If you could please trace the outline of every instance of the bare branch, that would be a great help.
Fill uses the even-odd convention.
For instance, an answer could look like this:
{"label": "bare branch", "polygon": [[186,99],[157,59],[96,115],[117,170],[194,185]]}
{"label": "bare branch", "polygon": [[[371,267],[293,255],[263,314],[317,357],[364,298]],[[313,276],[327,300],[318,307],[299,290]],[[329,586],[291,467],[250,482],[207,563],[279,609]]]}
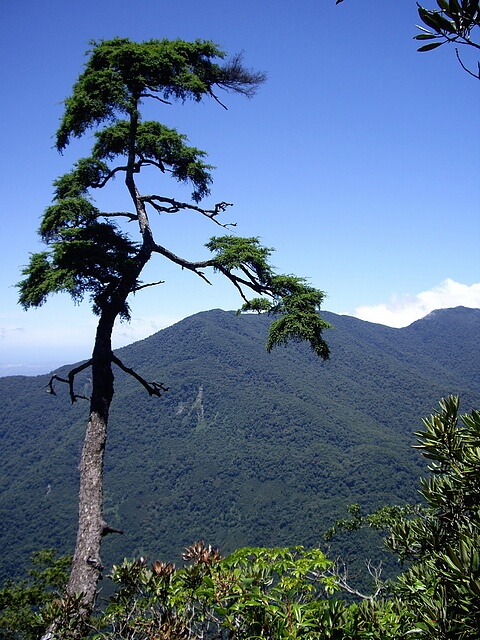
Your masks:
{"label": "bare branch", "polygon": [[[205,209],[190,203],[181,202],[171,198],[163,197],[156,195],[151,195],[147,196],[141,196],[140,200],[145,203],[149,203],[158,213],[176,214],[182,210],[190,210],[195,211],[215,222],[215,223],[223,228],[235,227],[237,223],[227,223],[223,224],[214,218],[225,211],[229,207],[234,205],[232,203],[222,202],[215,204],[213,209]],[[163,203],[169,206],[163,206],[158,203]]]}
{"label": "bare branch", "polygon": [[73,389],[75,375],[92,365],[92,361],[91,359],[73,369],[69,371],[68,375],[68,379],[62,378],[54,374],[50,379],[46,386],[48,387],[47,392],[52,395],[56,395],[56,392],[54,388],[53,381],[56,380],[65,383],[69,385],[69,392],[72,404],[76,402],[77,399],[84,399],[88,400],[88,398],[84,396],[80,395],[74,393],[74,387]]}
{"label": "bare branch", "polygon": [[209,93],[212,98],[221,106],[226,110],[228,110],[228,107],[220,101],[220,100],[210,89]]}
{"label": "bare branch", "polygon": [[150,396],[155,395],[153,396],[161,397],[163,393],[169,390],[169,388],[160,383],[154,382],[148,382],[132,369],[124,365],[119,358],[112,354],[112,362],[114,363],[126,373],[127,373],[136,379],[148,392]]}
{"label": "bare branch", "polygon": [[257,91],[258,87],[266,81],[266,74],[261,72],[254,72],[248,69],[243,66],[243,52],[239,52],[230,58],[223,67],[223,76],[217,80],[216,85],[225,90],[239,93],[249,98],[253,97]]}
{"label": "bare branch", "polygon": [[214,263],[210,260],[194,263],[186,260],[178,256],[161,245],[155,244],[152,250],[156,252],[182,267],[182,269],[187,269],[195,273],[204,280],[207,284],[211,284],[204,274],[201,270],[202,268],[214,266]]}
{"label": "bare branch", "polygon": [[366,565],[369,575],[372,577],[375,591],[370,595],[366,595],[360,592],[349,584],[349,579],[348,570],[345,564],[343,562],[341,569],[338,561],[334,564],[333,568],[330,572],[336,579],[337,583],[343,590],[364,600],[369,600],[372,604],[384,589],[384,584],[381,580],[381,575],[383,567],[381,561],[376,567],[370,560],[366,561]]}
{"label": "bare branch", "polygon": [[131,291],[136,292],[142,289],[149,287],[154,286],[165,283],[165,281],[157,281],[159,282],[154,282],[141,285],[140,285],[136,287]]}
{"label": "bare branch", "polygon": [[480,79],[480,62],[476,64],[478,64],[478,74],[476,74],[467,68],[464,64],[460,57],[459,51],[458,48],[455,48],[455,51],[457,59],[459,63],[463,70],[467,72],[468,74],[477,79]]}
{"label": "bare branch", "polygon": [[108,213],[102,212],[100,214],[101,217],[125,217],[129,219],[131,221],[137,221],[138,219],[138,215],[127,212],[112,212]]}
{"label": "bare branch", "polygon": [[163,99],[156,95],[148,93],[142,93],[140,96],[140,98],[147,97],[152,98],[159,101],[160,102],[167,105],[172,105],[172,102]]}

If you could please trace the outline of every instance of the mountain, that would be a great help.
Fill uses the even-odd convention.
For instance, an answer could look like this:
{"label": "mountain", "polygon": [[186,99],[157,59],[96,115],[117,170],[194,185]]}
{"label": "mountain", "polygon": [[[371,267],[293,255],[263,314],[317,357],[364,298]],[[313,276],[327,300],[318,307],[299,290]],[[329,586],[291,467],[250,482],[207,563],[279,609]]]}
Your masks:
{"label": "mountain", "polygon": [[[319,361],[305,344],[292,344],[267,355],[265,345],[269,317],[213,310],[196,314],[146,339],[117,351],[118,357],[148,380],[160,381],[170,389],[161,399],[149,397],[135,380],[118,369],[105,463],[105,509],[107,524],[126,533],[106,537],[103,554],[106,564],[137,555],[176,561],[182,548],[201,538],[227,552],[242,545],[318,545],[324,530],[345,513],[346,505],[358,502],[368,510],[386,503],[417,501],[418,477],[426,472],[420,455],[411,448],[422,417],[434,411],[440,398],[448,394],[460,394],[463,412],[480,407],[480,310],[459,308],[436,311],[406,328],[395,329],[325,312],[323,316],[336,327],[326,334],[331,350],[330,362]],[[79,460],[88,408],[86,400],[70,405],[66,387],[58,382],[56,397],[45,393],[49,376],[0,378],[0,437],[2,457],[0,476],[0,578],[20,572],[32,551],[53,546],[63,553],[72,552],[75,539]],[[77,392],[89,396],[88,370],[76,380]],[[69,369],[64,367],[55,372],[62,377]]]}

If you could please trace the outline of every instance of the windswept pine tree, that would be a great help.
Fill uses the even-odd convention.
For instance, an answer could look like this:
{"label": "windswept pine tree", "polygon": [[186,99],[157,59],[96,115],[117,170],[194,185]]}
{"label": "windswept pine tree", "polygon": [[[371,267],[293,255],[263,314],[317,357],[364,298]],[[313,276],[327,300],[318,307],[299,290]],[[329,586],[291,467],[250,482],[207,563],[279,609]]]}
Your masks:
{"label": "windswept pine tree", "polygon": [[[194,273],[208,283],[207,269],[217,271],[230,280],[241,296],[244,310],[263,311],[279,315],[271,326],[267,348],[292,340],[307,340],[322,359],[330,354],[321,332],[329,326],[318,314],[324,294],[296,276],[277,274],[268,263],[272,250],[261,245],[257,239],[225,235],[213,237],[207,245],[213,257],[198,262],[177,255],[157,241],[150,214],[192,212],[205,217],[224,231],[230,226],[221,222],[219,217],[230,205],[223,201],[205,209],[199,203],[210,194],[212,167],[205,162],[205,152],[189,145],[185,135],[156,121],[142,119],[142,108],[149,100],[164,109],[169,104],[209,98],[220,104],[216,89],[251,97],[266,78],[245,68],[239,55],[227,60],[223,51],[210,41],[152,40],[141,44],[118,38],[107,41],[93,42],[88,61],[65,103],[65,110],[56,137],[56,147],[61,153],[72,140],[94,130],[94,142],[90,157],[79,159],[68,173],[56,180],[54,203],[46,209],[39,230],[47,250],[32,255],[19,286],[21,304],[25,309],[41,306],[52,293],[67,292],[76,303],[88,296],[99,321],[91,358],[64,378],[52,377],[49,390],[54,393],[56,380],[68,383],[72,403],[81,397],[75,392],[75,375],[91,366],[92,386],[89,416],[80,467],[79,527],[68,592],[71,597],[81,597],[80,620],[85,620],[91,612],[102,567],[100,551],[102,537],[113,531],[103,518],[103,464],[110,407],[114,393],[113,364],[134,377],[153,396],[161,396],[167,389],[159,382],[145,380],[113,354],[111,340],[116,320],[130,318],[129,296],[145,287],[161,283],[141,283],[142,270],[153,257],[162,257]],[[160,179],[166,174],[193,189],[188,203],[164,195],[143,193],[139,181],[144,168],[156,169]],[[113,178],[123,176],[131,207],[128,211],[103,212],[96,207],[90,192],[112,186]],[[137,239],[121,229],[121,220],[136,223]],[[249,290],[255,294],[253,301],[246,298]]]}

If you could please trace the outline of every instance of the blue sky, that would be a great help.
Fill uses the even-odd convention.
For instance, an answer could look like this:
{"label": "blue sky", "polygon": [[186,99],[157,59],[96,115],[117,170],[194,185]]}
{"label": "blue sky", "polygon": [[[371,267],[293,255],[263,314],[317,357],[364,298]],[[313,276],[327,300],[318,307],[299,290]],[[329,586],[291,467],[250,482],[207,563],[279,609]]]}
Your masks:
{"label": "blue sky", "polygon": [[[43,308],[24,312],[16,303],[16,283],[29,254],[41,249],[36,232],[44,208],[50,204],[53,180],[70,169],[73,162],[87,153],[89,141],[73,142],[62,157],[52,147],[63,104],[83,65],[89,40],[120,36],[138,40],[154,38],[211,39],[231,54],[243,50],[246,66],[266,72],[269,79],[252,101],[233,95],[224,96],[228,111],[213,102],[159,107],[154,117],[188,135],[191,144],[207,151],[215,169],[212,196],[205,206],[223,200],[236,204],[223,219],[237,222],[236,232],[243,236],[260,236],[264,244],[277,248],[272,260],[280,272],[300,274],[328,294],[324,309],[394,326],[404,326],[435,308],[465,305],[480,308],[480,186],[479,83],[460,69],[452,49],[444,47],[424,54],[416,53],[416,6],[413,0],[398,2],[348,0],[335,7],[335,0],[245,0],[238,2],[139,0],[50,0],[41,4],[25,0],[3,0],[0,10],[2,98],[0,106],[3,149],[0,159],[2,186],[2,217],[0,291],[0,374],[36,373],[89,356],[96,324],[87,304],[76,307],[66,295],[54,296]],[[233,288],[217,279],[214,288],[170,265],[154,260],[144,280],[165,280],[165,284],[139,293],[132,301],[133,323],[116,327],[115,346],[130,343],[198,311],[214,308],[235,309],[241,304]],[[219,228],[186,214],[154,220],[164,244],[192,261],[207,257],[203,245]],[[116,188],[100,195],[97,202],[104,210],[116,210],[126,200],[120,180]],[[157,193],[179,196],[180,192],[167,181],[158,184]]]}

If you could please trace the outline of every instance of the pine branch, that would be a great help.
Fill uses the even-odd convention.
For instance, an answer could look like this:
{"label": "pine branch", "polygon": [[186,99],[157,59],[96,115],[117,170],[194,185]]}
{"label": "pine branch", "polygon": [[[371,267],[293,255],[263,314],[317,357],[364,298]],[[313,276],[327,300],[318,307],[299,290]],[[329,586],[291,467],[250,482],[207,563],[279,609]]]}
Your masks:
{"label": "pine branch", "polygon": [[153,94],[144,92],[140,96],[140,98],[147,97],[152,98],[162,103],[162,104],[171,105],[172,105],[172,102],[169,101],[161,98],[162,97]]}
{"label": "pine branch", "polygon": [[242,286],[254,291],[260,295],[272,295],[268,287],[263,285],[250,274],[246,270],[244,267],[240,267],[242,271],[246,273],[249,279],[247,280],[233,273],[228,269],[222,266],[223,265],[213,264],[214,268],[222,273],[226,278],[230,280],[237,289],[245,302],[249,302],[248,301],[243,291]]}
{"label": "pine branch", "polygon": [[[223,228],[235,227],[237,223],[220,223],[215,217],[224,212],[229,207],[234,205],[232,203],[222,202],[215,204],[214,209],[205,209],[193,204],[178,201],[174,199],[155,195],[149,195],[147,196],[141,196],[140,200],[145,203],[149,203],[158,213],[163,213],[174,214],[184,210],[190,210],[195,211],[208,218]],[[164,203],[168,205],[167,207],[157,203]]]}
{"label": "pine branch", "polygon": [[112,362],[114,363],[126,373],[130,375],[136,379],[148,392],[150,396],[155,395],[153,396],[161,397],[163,393],[169,390],[169,388],[164,386],[162,383],[152,382],[148,382],[132,369],[124,365],[119,358],[112,353]]}
{"label": "pine branch", "polygon": [[187,269],[193,272],[204,280],[208,284],[212,284],[200,269],[207,267],[214,266],[212,260],[194,263],[186,260],[180,257],[161,245],[155,244],[152,250],[153,252],[158,253],[178,265],[182,267],[182,269]]}

